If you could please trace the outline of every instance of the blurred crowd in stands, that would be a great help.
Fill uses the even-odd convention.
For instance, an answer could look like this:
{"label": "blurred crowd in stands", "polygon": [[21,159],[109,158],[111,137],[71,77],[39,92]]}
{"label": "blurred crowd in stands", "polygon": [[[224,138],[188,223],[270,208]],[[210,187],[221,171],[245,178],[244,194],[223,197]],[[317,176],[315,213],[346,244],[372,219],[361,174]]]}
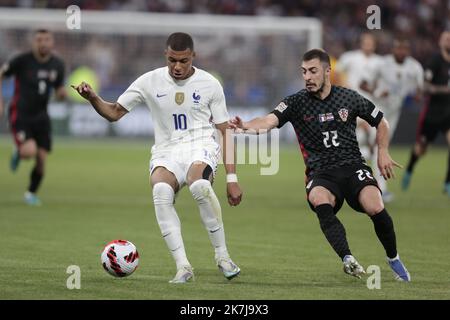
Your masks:
{"label": "blurred crowd in stands", "polygon": [[[385,54],[390,52],[391,41],[394,36],[401,35],[412,40],[412,55],[422,64],[426,63],[431,54],[437,50],[437,43],[440,32],[445,29],[450,29],[450,0],[385,0],[381,1],[365,0],[187,0],[0,0],[0,7],[64,9],[74,4],[85,10],[107,10],[160,12],[240,15],[297,16],[316,17],[323,22],[323,47],[337,58],[344,52],[358,47],[359,35],[366,30],[367,7],[375,3],[381,10],[381,30],[373,30],[378,40],[377,53]],[[281,83],[287,88],[283,95],[293,91],[292,86],[297,85],[293,77],[283,80],[284,72],[282,66],[271,63],[277,59],[270,47],[274,45],[274,40],[269,37],[263,38],[252,44],[257,54],[247,55],[242,51],[249,51],[245,38],[221,39],[226,42],[215,50],[207,50],[198,44],[199,53],[198,63],[201,67],[217,73],[224,81],[227,98],[231,104],[262,105],[273,104],[275,99],[280,97],[280,92],[271,92],[275,80]],[[94,67],[106,96],[114,98],[132,79],[146,71],[165,64],[160,48],[137,36],[118,37],[113,39],[96,35],[87,39],[83,35],[71,40],[71,46],[63,44],[67,40],[64,34],[56,34],[56,47],[61,56],[71,56],[68,68],[73,69],[78,65],[89,63]],[[0,33],[0,40],[6,46],[0,46],[0,63],[10,56],[10,48],[26,48],[20,35],[21,30],[15,32]],[[237,82],[230,73],[237,69],[225,67],[234,63],[246,68]],[[301,53],[294,51],[284,63],[295,69]],[[74,54],[73,47],[83,47],[83,55]],[[233,61],[233,56],[245,56],[246,61]],[[227,54],[221,51],[226,47]],[[163,37],[159,41],[165,43]],[[233,49],[237,54],[233,55]]]}

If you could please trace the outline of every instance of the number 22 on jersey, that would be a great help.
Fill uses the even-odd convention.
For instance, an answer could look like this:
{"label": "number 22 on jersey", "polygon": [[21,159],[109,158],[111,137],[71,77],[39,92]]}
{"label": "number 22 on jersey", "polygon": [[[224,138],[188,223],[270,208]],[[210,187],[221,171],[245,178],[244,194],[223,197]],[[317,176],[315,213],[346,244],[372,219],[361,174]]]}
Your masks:
{"label": "number 22 on jersey", "polygon": [[339,142],[337,141],[338,135],[337,130],[332,130],[334,131],[326,131],[321,133],[325,136],[324,137],[323,142],[326,148],[330,148],[332,146],[337,147],[339,146]]}

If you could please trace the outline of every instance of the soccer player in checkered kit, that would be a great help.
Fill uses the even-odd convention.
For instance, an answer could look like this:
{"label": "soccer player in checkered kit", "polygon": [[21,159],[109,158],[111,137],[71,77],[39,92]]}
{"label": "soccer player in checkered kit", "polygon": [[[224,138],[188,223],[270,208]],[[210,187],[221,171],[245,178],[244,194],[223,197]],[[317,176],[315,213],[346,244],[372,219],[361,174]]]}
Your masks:
{"label": "soccer player in checkered kit", "polygon": [[10,168],[13,173],[17,171],[21,160],[34,160],[34,165],[30,175],[30,181],[24,196],[24,202],[31,206],[40,206],[42,203],[37,194],[41,186],[46,173],[47,159],[52,150],[52,128],[47,106],[54,92],[55,99],[64,100],[67,95],[64,85],[64,78],[65,68],[63,60],[54,53],[54,37],[52,31],[45,29],[38,29],[32,32],[31,50],[19,54],[3,64],[0,70],[0,119],[3,112],[2,81],[3,77],[14,76],[14,94],[8,110],[8,116],[9,124],[16,147],[11,157]]}
{"label": "soccer player in checkered kit", "polygon": [[240,133],[265,131],[281,127],[289,121],[294,127],[306,166],[306,190],[308,203],[317,216],[323,233],[334,250],[343,261],[344,272],[359,278],[366,272],[353,256],[348,244],[344,227],[336,215],[345,201],[355,210],[367,214],[373,222],[376,234],[385,250],[388,262],[397,280],[410,281],[410,275],[398,255],[393,221],[385,208],[377,182],[361,154],[355,132],[357,116],[361,118],[377,129],[376,140],[378,147],[378,166],[385,180],[394,177],[394,166],[402,167],[391,158],[388,151],[389,139],[389,125],[382,113],[374,104],[353,90],[330,85],[330,62],[329,55],[321,49],[313,49],[304,54],[301,67],[306,88],[283,99],[281,103],[268,115],[245,122],[237,116],[231,121],[229,127]]}

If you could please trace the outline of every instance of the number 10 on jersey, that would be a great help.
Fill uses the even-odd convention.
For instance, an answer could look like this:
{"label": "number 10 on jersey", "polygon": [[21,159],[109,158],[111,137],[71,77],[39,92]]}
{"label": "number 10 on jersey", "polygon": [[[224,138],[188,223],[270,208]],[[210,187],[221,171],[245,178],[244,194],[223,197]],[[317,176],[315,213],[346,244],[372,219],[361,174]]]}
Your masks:
{"label": "number 10 on jersey", "polygon": [[186,130],[187,128],[187,119],[185,114],[172,114],[174,122],[175,130]]}

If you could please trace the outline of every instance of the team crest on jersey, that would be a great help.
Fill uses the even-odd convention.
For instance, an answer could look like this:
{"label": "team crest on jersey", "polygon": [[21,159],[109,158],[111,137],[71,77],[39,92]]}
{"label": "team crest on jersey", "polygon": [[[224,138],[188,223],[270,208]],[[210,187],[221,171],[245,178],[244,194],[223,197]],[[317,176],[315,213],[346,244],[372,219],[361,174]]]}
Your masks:
{"label": "team crest on jersey", "polygon": [[184,97],[184,92],[176,92],[175,98],[175,102],[179,105],[183,104],[185,96]]}
{"label": "team crest on jersey", "polygon": [[194,103],[197,104],[198,104],[201,98],[202,97],[198,94],[198,90],[196,90],[193,94],[192,96],[193,100]]}
{"label": "team crest on jersey", "polygon": [[322,122],[333,121],[334,119],[334,115],[331,113],[328,113],[324,114],[319,114],[319,121]]}
{"label": "team crest on jersey", "polygon": [[343,108],[338,111],[338,113],[339,115],[342,120],[342,121],[346,122],[348,117],[348,110],[344,108]]}

